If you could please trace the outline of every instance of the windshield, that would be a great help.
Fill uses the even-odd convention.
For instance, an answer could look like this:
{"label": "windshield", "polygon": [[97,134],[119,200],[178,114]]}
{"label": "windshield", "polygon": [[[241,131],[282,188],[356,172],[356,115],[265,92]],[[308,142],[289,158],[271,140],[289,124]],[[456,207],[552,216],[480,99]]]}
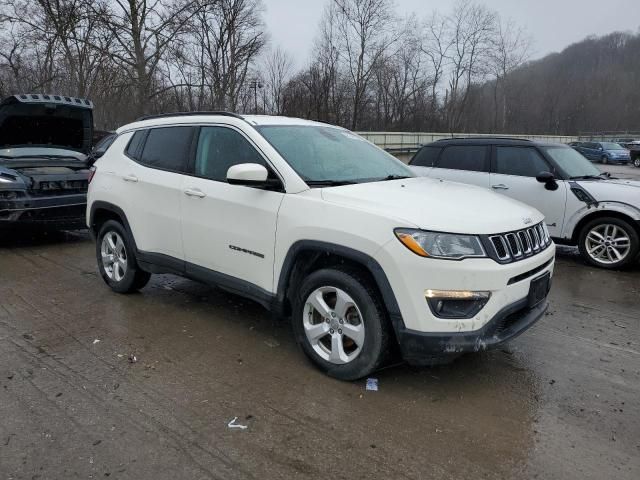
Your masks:
{"label": "windshield", "polygon": [[601,143],[601,144],[604,150],[623,150],[624,148],[620,145],[618,143],[608,142]]}
{"label": "windshield", "polygon": [[599,169],[595,167],[592,163],[574,149],[562,146],[555,147],[544,147],[545,152],[555,161],[559,168],[563,171],[570,177],[598,176],[602,174]]}
{"label": "windshield", "polygon": [[360,137],[346,130],[333,127],[298,125],[294,126],[262,126],[257,129],[302,178],[307,182],[359,183],[397,178],[403,178],[415,176],[409,168],[394,157]]}

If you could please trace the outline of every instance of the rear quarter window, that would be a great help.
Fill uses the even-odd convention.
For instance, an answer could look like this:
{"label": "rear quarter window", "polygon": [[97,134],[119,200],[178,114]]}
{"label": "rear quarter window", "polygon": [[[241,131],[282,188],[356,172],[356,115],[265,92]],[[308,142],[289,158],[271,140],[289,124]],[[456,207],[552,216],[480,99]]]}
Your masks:
{"label": "rear quarter window", "polygon": [[140,160],[141,153],[143,141],[146,134],[146,130],[137,130],[131,138],[129,142],[125,151],[126,155],[135,160]]}

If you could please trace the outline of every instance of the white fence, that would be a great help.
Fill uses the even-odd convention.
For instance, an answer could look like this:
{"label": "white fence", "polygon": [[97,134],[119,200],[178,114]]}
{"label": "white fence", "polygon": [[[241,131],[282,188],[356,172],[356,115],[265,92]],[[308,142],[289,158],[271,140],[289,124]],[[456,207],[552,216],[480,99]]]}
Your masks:
{"label": "white fence", "polygon": [[456,133],[452,134],[442,133],[434,133],[388,132],[358,132],[358,134],[380,147],[393,152],[400,152],[409,153],[417,150],[420,146],[437,140],[455,137],[493,137],[497,136],[511,138],[519,138],[546,142],[563,143],[568,143],[574,141],[578,141],[578,137],[568,136],[536,135],[513,135],[491,134],[470,134]]}

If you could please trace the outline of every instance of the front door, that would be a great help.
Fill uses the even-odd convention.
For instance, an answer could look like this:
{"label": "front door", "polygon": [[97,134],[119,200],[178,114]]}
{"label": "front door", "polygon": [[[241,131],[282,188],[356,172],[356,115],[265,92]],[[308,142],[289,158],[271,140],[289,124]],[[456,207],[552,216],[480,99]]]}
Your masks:
{"label": "front door", "polygon": [[227,170],[233,165],[247,163],[257,163],[269,168],[265,160],[248,139],[239,131],[227,126],[207,126],[200,129],[196,150],[194,176],[185,176],[183,184],[182,205],[183,215],[182,228],[187,272],[199,276],[205,268],[212,275],[221,274],[226,275],[225,280],[233,282],[237,279],[241,279],[272,293],[275,238],[277,217],[284,193],[226,183]]}
{"label": "front door", "polygon": [[566,183],[561,180],[557,181],[558,189],[553,191],[546,189],[544,184],[537,181],[536,176],[542,172],[550,172],[555,174],[552,167],[534,147],[506,146],[495,146],[493,151],[491,174],[491,188],[495,191],[511,198],[518,200],[539,210],[545,217],[545,222],[552,237],[560,237],[564,220],[567,189]]}

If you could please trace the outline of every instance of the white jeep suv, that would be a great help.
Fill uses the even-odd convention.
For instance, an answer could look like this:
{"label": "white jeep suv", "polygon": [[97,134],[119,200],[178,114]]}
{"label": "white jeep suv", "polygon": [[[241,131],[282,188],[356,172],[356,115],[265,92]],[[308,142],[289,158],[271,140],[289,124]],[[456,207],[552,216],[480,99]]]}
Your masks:
{"label": "white jeep suv", "polygon": [[418,175],[465,183],[491,189],[506,196],[523,202],[534,207],[543,213],[550,235],[556,243],[578,246],[583,257],[590,265],[612,269],[628,266],[636,260],[640,251],[640,181],[617,179],[602,173],[590,162],[572,148],[561,144],[543,143],[520,139],[492,137],[446,139],[423,146],[410,161],[410,165]]}
{"label": "white jeep suv", "polygon": [[[545,313],[556,251],[538,210],[481,188],[417,177],[404,164],[360,137],[342,128],[293,118],[262,116],[240,116],[223,112],[151,116],[120,128],[111,146],[96,163],[89,191],[87,223],[95,238],[97,262],[103,279],[113,290],[124,293],[143,288],[152,273],[173,273],[214,285],[255,300],[281,316],[291,317],[297,342],[316,365],[330,375],[344,380],[363,377],[381,366],[398,345],[403,358],[413,364],[433,364],[497,345],[522,333]],[[511,255],[515,242],[527,247]]]}

